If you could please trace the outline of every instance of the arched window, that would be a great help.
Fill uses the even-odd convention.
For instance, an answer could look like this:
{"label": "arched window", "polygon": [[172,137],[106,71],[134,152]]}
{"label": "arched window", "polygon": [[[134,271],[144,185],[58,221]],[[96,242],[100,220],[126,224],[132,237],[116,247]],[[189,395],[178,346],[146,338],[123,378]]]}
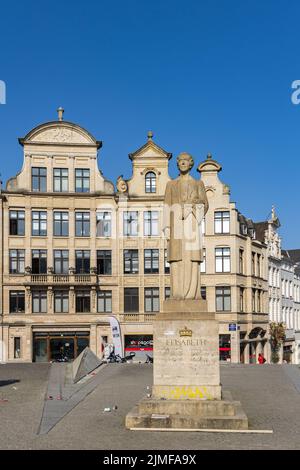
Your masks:
{"label": "arched window", "polygon": [[155,193],[156,191],[156,175],[154,172],[150,171],[145,175],[145,192],[148,193]]}

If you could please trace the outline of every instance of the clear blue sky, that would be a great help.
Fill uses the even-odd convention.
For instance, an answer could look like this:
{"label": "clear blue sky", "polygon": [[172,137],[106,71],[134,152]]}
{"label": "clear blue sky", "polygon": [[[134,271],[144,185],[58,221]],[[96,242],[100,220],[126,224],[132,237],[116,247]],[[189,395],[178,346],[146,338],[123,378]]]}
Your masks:
{"label": "clear blue sky", "polygon": [[[128,154],[144,144],[149,128],[154,132],[154,140],[175,156],[181,151],[191,152],[197,164],[210,152],[223,166],[222,179],[231,186],[233,200],[245,215],[257,221],[264,220],[270,212],[272,203],[276,206],[282,225],[283,246],[290,249],[300,247],[300,212],[299,208],[300,164],[300,107],[291,103],[291,83],[300,77],[300,0],[161,0],[35,1],[2,2],[0,34],[0,79],[7,83],[7,105],[0,105],[0,170],[4,181],[21,169],[22,151],[16,137],[24,136],[30,129],[43,122],[56,119],[56,108],[61,105],[65,108],[65,119],[82,125],[104,143],[99,162],[106,177],[115,181],[120,173],[129,178],[131,170]],[[176,176],[175,158],[173,158],[170,174]]]}

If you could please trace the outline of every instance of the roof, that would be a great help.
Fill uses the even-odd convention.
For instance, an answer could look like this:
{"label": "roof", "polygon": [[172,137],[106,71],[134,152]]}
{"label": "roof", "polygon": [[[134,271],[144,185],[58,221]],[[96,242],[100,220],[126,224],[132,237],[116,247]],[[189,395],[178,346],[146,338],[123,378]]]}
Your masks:
{"label": "roof", "polygon": [[266,221],[262,222],[254,223],[255,228],[256,232],[256,239],[263,242],[265,241],[265,232],[268,228],[268,223],[269,222]]}
{"label": "roof", "polygon": [[285,256],[291,259],[292,261],[296,263],[300,263],[300,249],[294,249],[290,250],[282,250],[282,252],[285,252]]}
{"label": "roof", "polygon": [[129,157],[132,161],[135,157],[139,156],[148,149],[150,148],[154,149],[160,154],[162,154],[169,159],[173,158],[172,157],[172,153],[166,151],[161,147],[155,143],[152,139],[148,137],[148,141],[141,147],[134,152],[129,154]]}

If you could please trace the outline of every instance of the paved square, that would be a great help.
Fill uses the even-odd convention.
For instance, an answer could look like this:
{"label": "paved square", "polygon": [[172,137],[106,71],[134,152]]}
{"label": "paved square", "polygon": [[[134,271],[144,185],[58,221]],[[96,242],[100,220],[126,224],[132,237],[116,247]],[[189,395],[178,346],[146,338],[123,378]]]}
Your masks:
{"label": "paved square", "polygon": [[[111,364],[104,367],[99,373],[102,377],[97,388],[55,426],[47,435],[37,436],[43,409],[50,364],[7,364],[0,366],[0,420],[1,424],[0,449],[182,449],[300,449],[300,369],[296,366],[263,365],[263,366],[221,365],[221,377],[224,388],[231,391],[234,399],[240,400],[249,420],[250,428],[261,429],[273,429],[274,433],[270,435],[240,434],[217,434],[190,432],[149,432],[129,431],[124,428],[125,415],[147,392],[147,386],[151,387],[152,379],[152,366],[147,364]],[[113,407],[115,404],[118,409],[107,413],[103,411],[105,407]]]}

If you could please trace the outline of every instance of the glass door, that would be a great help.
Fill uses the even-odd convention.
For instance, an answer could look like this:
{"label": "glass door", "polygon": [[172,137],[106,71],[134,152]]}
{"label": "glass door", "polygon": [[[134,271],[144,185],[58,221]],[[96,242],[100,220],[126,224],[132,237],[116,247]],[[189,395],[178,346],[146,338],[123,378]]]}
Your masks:
{"label": "glass door", "polygon": [[34,359],[33,357],[34,362],[48,362],[48,353],[47,342],[47,338],[34,338]]}
{"label": "glass door", "polygon": [[52,338],[50,336],[50,360],[60,362],[68,362],[74,359],[74,338],[70,337]]}

